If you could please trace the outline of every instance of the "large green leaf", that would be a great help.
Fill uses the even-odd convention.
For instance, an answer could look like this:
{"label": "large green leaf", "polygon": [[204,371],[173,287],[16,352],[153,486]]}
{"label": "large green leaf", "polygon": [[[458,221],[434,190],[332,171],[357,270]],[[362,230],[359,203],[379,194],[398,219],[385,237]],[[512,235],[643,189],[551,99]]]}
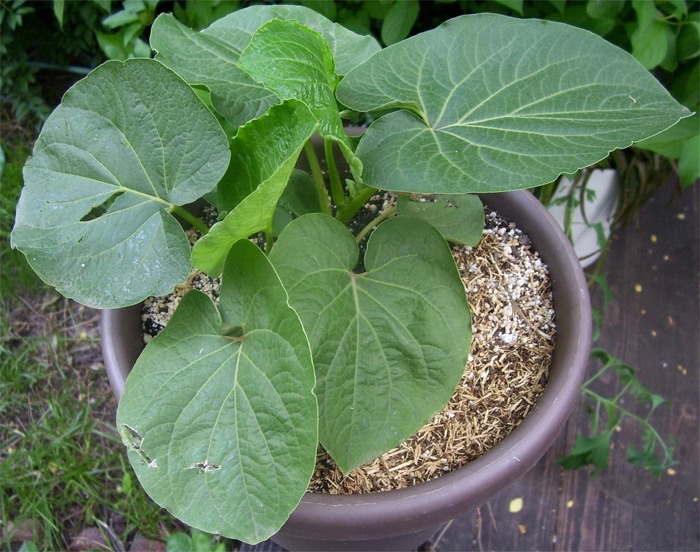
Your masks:
{"label": "large green leaf", "polygon": [[148,296],[166,294],[190,273],[190,246],[182,228],[168,210],[192,202],[213,188],[226,170],[230,156],[227,142],[219,123],[185,82],[157,61],[142,59],[105,63],[71,88],[47,121],[24,170],[25,187],[18,205],[12,244],[23,251],[36,273],[64,295],[96,308],[112,308],[136,303]]}
{"label": "large green leaf", "polygon": [[358,248],[354,238],[342,224],[323,214],[308,214],[297,219],[284,228],[269,257],[289,294],[291,304],[299,314],[310,341],[316,370],[320,417],[319,439],[344,472],[374,458],[412,435],[448,401],[463,372],[470,343],[470,317],[464,289],[447,244],[438,232],[426,222],[409,217],[398,217],[382,223],[370,238],[364,260],[366,271],[357,275],[353,271],[358,259]]}
{"label": "large green leaf", "polygon": [[367,185],[398,191],[437,193],[490,192],[530,187],[549,182],[563,172],[569,173],[604,158],[610,151],[658,133],[690,114],[629,54],[589,32],[553,22],[514,19],[492,14],[466,15],[383,50],[350,72],[336,89],[339,101],[358,112],[403,107],[379,119],[367,130],[356,151],[364,165],[363,177]]}
{"label": "large green leaf", "polygon": [[187,82],[206,86],[210,90],[213,107],[225,118],[235,126],[239,126],[261,115],[281,100],[272,92],[264,88],[237,65],[241,50],[236,44],[242,40],[234,40],[234,35],[223,38],[213,36],[205,31],[199,32],[192,30],[180,23],[169,13],[158,16],[152,27],[150,40],[152,48],[157,51],[156,59],[180,74]]}
{"label": "large green leaf", "polygon": [[334,61],[329,46],[320,34],[294,21],[272,20],[258,29],[241,55],[239,62],[241,67],[255,79],[284,99],[297,99],[306,103],[319,121],[319,133],[324,137],[338,143],[347,159],[354,176],[359,180],[362,170],[362,165],[354,154],[354,148],[344,129],[335,97],[335,92],[339,79],[335,72]]}
{"label": "large green leaf", "polygon": [[[283,103],[273,106],[268,113],[241,128],[232,143],[231,152],[232,156],[230,173],[220,186],[218,197],[219,208],[229,211],[224,219],[213,226],[206,235],[198,240],[192,252],[192,261],[195,266],[210,274],[220,273],[229,250],[234,243],[255,233],[271,229],[276,206],[286,186],[303,146],[312,135],[317,127],[316,119],[304,104],[296,100],[288,100]],[[260,144],[268,144],[263,149]]]}
{"label": "large green leaf", "polygon": [[258,248],[244,239],[233,247],[226,266],[221,293],[221,315],[210,298],[194,290],[185,296],[164,331],[149,343],[129,375],[117,414],[117,425],[129,452],[129,459],[143,487],[154,500],[184,522],[199,529],[256,544],[276,532],[304,495],[314,468],[317,443],[317,405],[313,394],[314,376],[308,341],[296,313],[288,306],[286,294],[268,260]]}

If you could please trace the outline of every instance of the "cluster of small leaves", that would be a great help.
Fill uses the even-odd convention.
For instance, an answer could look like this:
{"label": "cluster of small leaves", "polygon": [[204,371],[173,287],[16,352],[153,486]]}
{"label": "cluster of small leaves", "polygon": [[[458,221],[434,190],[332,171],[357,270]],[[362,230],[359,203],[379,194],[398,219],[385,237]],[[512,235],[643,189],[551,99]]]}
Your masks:
{"label": "cluster of small leaves", "polygon": [[381,2],[361,2],[310,0],[304,0],[301,4],[316,10],[329,19],[338,22],[344,26],[360,34],[368,34],[372,33],[379,37],[384,45],[391,45],[409,36],[417,21],[421,8],[419,0],[389,0]]}
{"label": "cluster of small leaves", "polygon": [[[68,2],[61,20],[70,33],[63,32],[50,2],[27,2],[23,0],[3,0],[0,4],[0,92],[2,100],[10,105],[15,119],[27,126],[35,123],[38,128],[50,111],[50,106],[56,104],[67,87],[77,79],[71,73],[86,74],[89,68],[104,60],[98,48],[93,29],[99,23],[100,9],[91,2]],[[51,73],[49,78],[41,78],[43,69],[58,70],[62,73]]]}
{"label": "cluster of small leaves", "polygon": [[109,59],[125,59],[133,57],[151,57],[151,50],[147,43],[141,37],[144,32],[153,22],[155,18],[156,8],[159,0],[123,0],[122,9],[110,14],[110,2],[101,1],[100,5],[105,8],[109,15],[100,21],[104,30],[94,30],[101,49]]}
{"label": "cluster of small leaves", "polygon": [[[590,436],[579,435],[573,448],[567,456],[559,460],[559,464],[568,469],[575,469],[589,465],[594,467],[593,474],[608,467],[613,436],[619,429],[624,420],[630,420],[640,428],[642,433],[639,439],[639,446],[627,446],[627,461],[634,465],[639,465],[658,477],[677,462],[673,459],[674,449],[673,437],[662,437],[652,424],[652,416],[661,405],[668,405],[668,401],[658,394],[654,393],[638,379],[634,370],[628,365],[601,349],[594,349],[590,355],[603,365],[581,388],[586,402],[586,409],[590,418]],[[605,374],[612,374],[616,379],[620,387],[618,392],[612,397],[603,396],[594,390],[594,383]],[[646,415],[639,415],[623,405],[625,399],[633,399],[637,404],[646,409]]]}
{"label": "cluster of small leaves", "polygon": [[683,187],[691,186],[700,176],[700,89],[697,84],[700,79],[700,4],[696,2],[687,3],[681,0],[673,2],[653,2],[633,1],[632,5],[636,16],[636,23],[627,27],[633,55],[647,68],[655,71],[679,101],[696,113],[673,129],[641,142],[638,146],[669,159],[678,160],[678,173]]}

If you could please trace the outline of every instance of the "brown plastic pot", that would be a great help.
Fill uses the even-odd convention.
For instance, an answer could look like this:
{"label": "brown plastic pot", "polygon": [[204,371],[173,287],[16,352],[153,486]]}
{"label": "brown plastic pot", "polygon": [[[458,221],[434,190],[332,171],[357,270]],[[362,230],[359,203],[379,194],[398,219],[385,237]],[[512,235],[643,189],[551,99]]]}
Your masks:
{"label": "brown plastic pot", "polygon": [[[527,191],[482,196],[482,200],[492,209],[513,220],[527,233],[549,269],[552,280],[557,336],[548,385],[530,415],[499,444],[471,463],[439,478],[406,489],[361,495],[329,495],[307,494],[273,540],[289,550],[410,550],[427,541],[440,525],[483,503],[528,471],[548,449],[563,426],[578,397],[588,360],[591,338],[591,309],[586,282],[578,260],[564,233],[542,205]],[[113,389],[118,398],[122,394],[126,377],[143,348],[140,331],[140,305],[125,309],[105,311],[102,318],[102,342],[105,365]]]}

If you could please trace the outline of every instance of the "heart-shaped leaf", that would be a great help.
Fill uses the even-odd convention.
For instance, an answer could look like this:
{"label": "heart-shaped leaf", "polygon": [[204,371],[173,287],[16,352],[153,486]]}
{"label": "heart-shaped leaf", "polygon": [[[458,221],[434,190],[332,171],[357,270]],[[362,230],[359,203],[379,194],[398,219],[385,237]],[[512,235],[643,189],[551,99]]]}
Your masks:
{"label": "heart-shaped leaf", "polygon": [[267,88],[285,99],[295,98],[305,102],[321,123],[321,133],[332,133],[342,129],[342,124],[338,115],[334,93],[339,79],[336,75],[331,51],[321,35],[294,21],[272,20],[261,27],[253,36],[251,41],[242,54],[240,60],[240,66]]}
{"label": "heart-shaped leaf", "polygon": [[362,166],[354,154],[354,148],[344,129],[335,97],[335,92],[339,79],[335,72],[334,61],[329,46],[320,34],[294,21],[272,20],[258,29],[241,55],[239,63],[252,77],[284,99],[297,99],[306,103],[319,121],[319,132],[322,136],[339,144],[356,179],[361,178]]}
{"label": "heart-shaped leaf", "polygon": [[63,294],[91,307],[110,308],[135,304],[148,296],[168,293],[190,273],[190,246],[182,228],[168,211],[193,201],[213,188],[226,170],[230,156],[227,141],[218,121],[183,80],[157,61],[142,59],[106,63],[68,90],[60,105],[48,119],[24,170],[25,187],[18,205],[12,244],[24,252],[36,273]]}
{"label": "heart-shaped leaf", "polygon": [[414,197],[407,195],[399,195],[397,199],[397,211],[399,215],[416,217],[428,222],[438,230],[445,239],[453,243],[468,245],[474,247],[480,242],[484,228],[485,216],[483,204],[477,195],[471,194],[463,194],[459,195],[449,195],[423,196]]}
{"label": "heart-shaped leaf", "polygon": [[[215,224],[206,235],[198,240],[192,252],[192,261],[195,266],[210,274],[220,273],[229,250],[234,243],[257,232],[270,229],[277,203],[286,186],[301,150],[317,128],[317,121],[305,104],[295,100],[289,100],[274,106],[263,116],[250,122],[239,130],[231,148],[231,178],[225,178],[219,187],[218,200],[219,208],[230,211],[223,220]],[[268,147],[259,147],[265,143]]]}
{"label": "heart-shaped leaf", "polygon": [[[272,92],[264,88],[237,65],[242,49],[235,45],[243,40],[235,40],[234,36],[219,38],[204,31],[197,32],[180,23],[171,14],[161,14],[152,25],[150,41],[152,48],[157,52],[156,59],[175,71],[191,84],[203,85],[210,89],[213,108],[235,126],[239,126],[261,115],[281,100]],[[242,37],[246,42],[249,37],[245,33]]]}
{"label": "heart-shaped leaf", "polygon": [[117,412],[117,425],[129,450],[129,459],[143,487],[154,500],[190,526],[256,544],[276,532],[304,495],[315,465],[317,441],[317,407],[313,393],[314,375],[308,342],[297,314],[288,306],[286,294],[263,252],[245,239],[233,247],[225,269],[221,293],[221,315],[210,299],[196,290],[185,295],[165,330],[148,344],[129,376]]}
{"label": "heart-shaped leaf", "polygon": [[672,98],[655,78],[627,53],[591,33],[554,22],[512,19],[490,13],[458,17],[438,27],[387,48],[349,72],[337,89],[338,100],[354,110],[368,111],[399,107],[407,110],[392,112],[372,123],[355,152],[364,164],[363,177],[367,185],[391,190],[430,193],[492,192],[536,186],[554,180],[561,172],[571,172],[605,158],[611,150],[626,146],[665,129],[691,113]]}
{"label": "heart-shaped leaf", "polygon": [[364,262],[367,271],[358,275],[352,271],[358,261],[358,248],[354,238],[342,224],[323,214],[309,214],[293,221],[283,231],[270,254],[270,259],[289,293],[290,303],[299,314],[310,341],[316,370],[320,417],[319,439],[344,472],[374,458],[412,435],[449,400],[464,370],[470,343],[470,317],[464,289],[447,244],[437,230],[425,222],[409,217],[398,217],[382,223],[369,239]]}

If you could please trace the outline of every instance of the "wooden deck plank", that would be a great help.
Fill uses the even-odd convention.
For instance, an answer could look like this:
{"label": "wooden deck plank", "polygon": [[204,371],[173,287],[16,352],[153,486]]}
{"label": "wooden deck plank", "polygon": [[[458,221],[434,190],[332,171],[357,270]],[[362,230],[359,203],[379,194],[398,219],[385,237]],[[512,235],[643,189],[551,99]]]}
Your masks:
{"label": "wooden deck plank", "polygon": [[[673,200],[661,194],[642,210],[638,224],[625,230],[615,241],[608,264],[611,285],[616,293],[608,314],[601,344],[612,354],[624,360],[637,370],[640,379],[673,403],[672,408],[658,410],[653,423],[663,436],[676,435],[678,467],[658,479],[626,464],[623,445],[633,443],[639,436],[638,428],[626,422],[613,451],[611,468],[595,480],[583,472],[568,474],[564,481],[563,492],[571,492],[581,505],[581,511],[573,510],[563,517],[562,550],[697,550],[700,545],[698,462],[698,391],[700,387],[698,336],[698,244],[700,240],[698,221],[698,186]],[[579,413],[578,425],[584,421]]]}

